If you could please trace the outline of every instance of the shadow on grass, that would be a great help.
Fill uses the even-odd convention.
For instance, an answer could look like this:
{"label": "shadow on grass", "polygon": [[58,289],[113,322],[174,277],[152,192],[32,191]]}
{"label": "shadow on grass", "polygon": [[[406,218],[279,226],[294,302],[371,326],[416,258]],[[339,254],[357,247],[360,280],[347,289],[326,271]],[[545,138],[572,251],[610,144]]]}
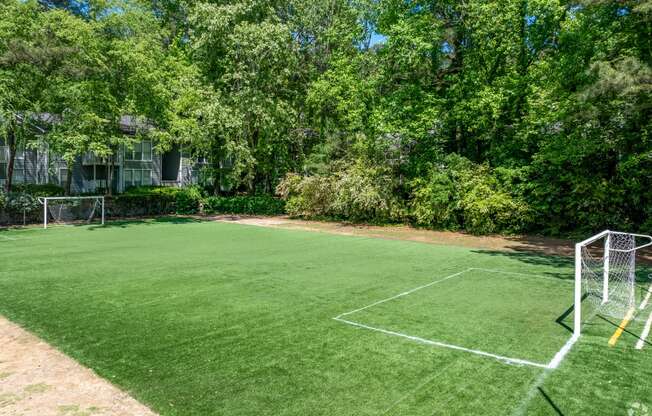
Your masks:
{"label": "shadow on grass", "polygon": [[537,387],[538,390],[544,399],[550,406],[558,416],[564,416],[564,414],[561,410],[541,387]]}
{"label": "shadow on grass", "polygon": [[[555,322],[563,327],[567,330],[572,333],[574,332],[573,329],[564,322],[574,311],[575,309],[575,305],[573,304],[556,319]],[[586,293],[582,296],[581,300],[582,304],[590,295],[589,293]]]}
{"label": "shadow on grass", "polygon": [[473,253],[481,254],[494,257],[503,257],[511,259],[515,259],[521,262],[531,265],[554,267],[560,269],[559,271],[549,272],[542,272],[542,274],[562,280],[573,280],[574,278],[572,271],[568,270],[573,266],[573,259],[556,255],[547,255],[530,252],[515,252],[495,250],[472,250]]}
{"label": "shadow on grass", "polygon": [[[629,329],[622,328],[624,332],[634,337],[639,340],[643,341],[644,343],[648,345],[652,345],[652,343],[651,343],[645,339],[642,338],[638,335],[628,330]],[[620,325],[614,322],[599,314],[598,313],[597,317],[608,323],[616,328],[621,328]]]}
{"label": "shadow on grass", "polygon": [[110,228],[126,228],[134,226],[143,226],[163,224],[191,224],[209,222],[211,221],[209,219],[205,219],[193,217],[167,216],[162,217],[148,218],[120,219],[122,220],[110,220],[105,223],[105,225],[93,225],[87,228],[92,231]]}

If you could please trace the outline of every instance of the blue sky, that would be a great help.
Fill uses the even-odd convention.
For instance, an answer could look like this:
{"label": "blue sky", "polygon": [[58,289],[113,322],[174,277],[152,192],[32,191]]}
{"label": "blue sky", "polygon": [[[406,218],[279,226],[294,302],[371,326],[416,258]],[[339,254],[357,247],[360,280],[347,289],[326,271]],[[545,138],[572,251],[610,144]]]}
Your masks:
{"label": "blue sky", "polygon": [[370,46],[372,46],[385,43],[387,39],[387,37],[379,33],[375,32],[376,33],[373,33],[371,37]]}

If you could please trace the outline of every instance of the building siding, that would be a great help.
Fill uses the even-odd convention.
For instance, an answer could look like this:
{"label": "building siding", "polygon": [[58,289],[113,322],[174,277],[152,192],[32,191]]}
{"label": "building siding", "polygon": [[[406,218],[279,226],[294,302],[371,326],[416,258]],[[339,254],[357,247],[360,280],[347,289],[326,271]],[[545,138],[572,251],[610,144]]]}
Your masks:
{"label": "building siding", "polygon": [[[17,158],[24,167],[24,178],[19,177],[20,173],[15,171],[14,178],[14,183],[26,183],[41,184],[50,183],[65,187],[65,176],[67,172],[67,164],[62,158],[50,153],[46,150],[28,150],[17,153]],[[151,184],[155,186],[162,186],[163,164],[163,154],[152,150],[152,161],[126,160],[125,148],[121,148],[117,155],[113,175],[113,187],[115,191],[120,192],[126,191],[124,170],[146,170],[151,172]],[[90,180],[84,177],[84,166],[106,166],[102,161],[90,154],[77,158],[73,166],[72,172],[71,193],[76,194],[93,192],[99,187],[104,187],[106,182],[102,180]],[[165,186],[184,186],[198,183],[200,164],[185,155],[182,155],[176,182],[172,181],[165,181]],[[8,158],[8,150],[6,146],[0,146],[0,163],[4,163]],[[4,184],[5,180],[0,180],[0,184]]]}

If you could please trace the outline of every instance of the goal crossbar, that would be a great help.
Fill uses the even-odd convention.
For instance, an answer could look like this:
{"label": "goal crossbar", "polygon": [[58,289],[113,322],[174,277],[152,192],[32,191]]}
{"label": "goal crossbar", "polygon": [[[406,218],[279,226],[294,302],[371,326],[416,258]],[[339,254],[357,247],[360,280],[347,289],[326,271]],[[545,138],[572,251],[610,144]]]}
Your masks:
{"label": "goal crossbar", "polygon": [[[73,202],[76,201],[93,200],[98,201],[95,203],[99,203],[101,210],[101,224],[104,225],[105,223],[105,196],[75,196],[73,197],[41,197],[37,198],[39,202],[43,205],[43,226],[46,230],[48,227],[48,206],[50,201],[56,202],[57,201],[69,201]],[[94,213],[94,209],[89,220],[91,219]]]}
{"label": "goal crossbar", "polygon": [[[596,303],[598,309],[608,310],[612,315],[624,315],[633,308],[635,284],[636,251],[652,246],[652,236],[647,235],[606,230],[575,245],[575,280],[574,303],[574,337],[579,337],[581,332],[582,316],[582,302],[586,295],[594,296],[590,299]],[[602,248],[595,249],[602,253],[601,258],[598,254],[591,255],[589,248],[594,249],[596,242],[604,239]],[[641,244],[637,244],[637,239],[648,240]]]}
{"label": "goal crossbar", "polygon": [[630,249],[620,249],[612,248],[609,250],[620,252],[626,252],[625,253],[639,250],[647,247],[652,245],[652,236],[641,234],[631,233],[627,233],[615,231],[606,230],[602,232],[583,241],[575,244],[581,246],[587,246],[597,241],[602,238],[607,236],[611,234],[626,235],[647,239],[650,240],[646,243]]}

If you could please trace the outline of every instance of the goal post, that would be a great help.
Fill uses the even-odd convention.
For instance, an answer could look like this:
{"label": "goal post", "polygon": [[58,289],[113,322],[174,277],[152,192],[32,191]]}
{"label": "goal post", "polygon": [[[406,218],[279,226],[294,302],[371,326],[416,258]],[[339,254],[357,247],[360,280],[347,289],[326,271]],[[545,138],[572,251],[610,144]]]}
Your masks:
{"label": "goal post", "polygon": [[647,235],[619,232],[606,230],[575,245],[575,278],[574,301],[574,337],[578,337],[581,333],[582,317],[582,304],[586,299],[594,311],[617,318],[624,318],[631,315],[636,302],[636,255],[637,251],[652,245],[652,237]]}
{"label": "goal post", "polygon": [[38,198],[39,202],[43,205],[43,226],[46,230],[51,222],[59,224],[90,223],[94,220],[99,219],[103,226],[105,223],[105,200],[104,196],[76,196],[74,197],[42,197]]}

